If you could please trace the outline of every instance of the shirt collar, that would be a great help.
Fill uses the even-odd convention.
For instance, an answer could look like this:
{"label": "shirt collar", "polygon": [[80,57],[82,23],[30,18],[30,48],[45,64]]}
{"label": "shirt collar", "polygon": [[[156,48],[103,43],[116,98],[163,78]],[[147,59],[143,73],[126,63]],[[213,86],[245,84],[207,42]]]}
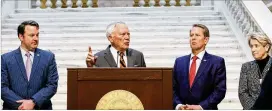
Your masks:
{"label": "shirt collar", "polygon": [[[20,49],[23,56],[25,56],[27,51],[25,51],[22,47],[21,45],[20,48]],[[32,55],[33,57],[34,53],[33,51],[29,51],[31,57]]]}
{"label": "shirt collar", "polygon": [[[113,54],[117,54],[118,51],[113,47],[111,45],[110,50]],[[124,53],[124,56],[126,56],[126,50]]]}
{"label": "shirt collar", "polygon": [[[201,60],[202,60],[204,56],[205,52],[205,50],[201,51],[198,55],[196,55],[200,61]],[[190,59],[194,58],[192,57],[195,56],[192,52],[190,58]]]}

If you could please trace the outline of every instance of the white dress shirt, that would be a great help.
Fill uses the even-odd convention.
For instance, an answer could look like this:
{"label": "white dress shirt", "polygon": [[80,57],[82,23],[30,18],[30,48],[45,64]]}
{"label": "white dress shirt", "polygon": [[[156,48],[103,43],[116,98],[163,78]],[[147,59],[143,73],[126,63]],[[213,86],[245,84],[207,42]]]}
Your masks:
{"label": "white dress shirt", "polygon": [[190,58],[190,63],[189,70],[190,72],[191,65],[193,61],[193,56],[197,56],[196,65],[196,75],[197,73],[197,72],[202,60],[205,53],[205,50],[201,51],[198,55],[194,55],[192,52]]}
{"label": "white dress shirt", "polygon": [[[118,51],[113,47],[110,47],[110,50],[116,63],[117,63],[117,67],[120,68],[120,55],[117,54]],[[127,57],[126,52],[125,50],[123,58],[126,64],[126,68],[128,63],[127,62]]]}
{"label": "white dress shirt", "polygon": [[[21,54],[23,59],[24,65],[26,68],[26,62],[27,58],[26,54],[27,50],[26,52],[20,45]],[[30,51],[29,50],[30,56],[31,64],[33,64],[34,56],[34,52]]]}
{"label": "white dress shirt", "polygon": [[[193,56],[197,56],[196,65],[196,73],[195,73],[196,75],[200,65],[205,53],[205,50],[201,51],[199,54],[195,55],[192,53],[191,53],[190,59],[190,63],[189,70],[190,72],[191,65],[193,61]],[[178,104],[175,109],[178,110],[179,108],[180,107],[184,104]],[[200,106],[202,110],[204,109]]]}

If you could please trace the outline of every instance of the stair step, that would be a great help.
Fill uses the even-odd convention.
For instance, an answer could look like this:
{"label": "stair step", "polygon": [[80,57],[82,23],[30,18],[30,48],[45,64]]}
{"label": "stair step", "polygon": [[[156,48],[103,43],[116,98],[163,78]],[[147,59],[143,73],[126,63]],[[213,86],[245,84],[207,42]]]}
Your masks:
{"label": "stair step", "polygon": [[[105,17],[104,16],[102,17],[96,16],[98,17],[87,17],[81,18],[83,17],[79,17],[59,18],[35,18],[35,21],[39,23],[42,22],[77,22],[81,21],[79,22],[99,21],[132,21],[148,21],[152,20],[159,21],[159,20],[166,21],[173,21],[180,20],[178,21],[191,20],[220,20],[224,19],[224,16],[219,15],[217,16],[184,16],[180,15],[182,16],[155,16],[141,17],[143,16],[137,17],[125,17],[121,16]],[[5,23],[19,23],[24,21],[25,19],[10,18],[10,19],[5,20],[4,24]]]}
{"label": "stair step", "polygon": [[[93,40],[102,40],[107,41],[106,34],[102,35],[103,34],[95,36],[93,35],[86,36],[86,34],[82,35],[84,34],[70,35],[72,34],[43,34],[45,35],[40,35],[40,40],[47,40],[51,41],[53,39],[64,41],[64,42],[69,40],[84,40],[90,42]],[[179,39],[176,41],[180,41],[187,40],[187,43],[189,43],[189,37],[187,32],[187,34],[183,33],[179,35],[178,34],[174,35],[153,35],[149,34],[149,36],[142,34],[141,35],[136,33],[136,36],[134,32],[133,35],[131,35],[131,42],[133,42],[132,40],[135,39],[161,39],[168,38]],[[220,40],[225,41],[223,40],[229,39],[234,41],[238,41],[237,40],[234,36],[234,35],[229,34],[225,35],[220,35],[216,33],[212,34],[211,33],[211,37],[209,41]],[[2,35],[2,42],[9,41],[20,43],[20,42],[18,39],[17,35],[12,34],[8,34],[6,35]],[[42,41],[41,43],[43,43]],[[76,39],[75,38],[76,36]]]}
{"label": "stair step", "polygon": [[[78,46],[82,46],[82,47],[90,45],[100,46],[101,47],[106,46],[110,43],[108,41],[104,40],[97,42],[90,40],[91,42],[88,41],[82,42],[76,40],[75,39],[73,44],[73,42],[57,41],[44,41],[39,44],[45,46],[51,47],[49,46],[71,46],[76,44],[74,43],[78,43],[77,47]],[[173,45],[171,46],[183,44],[188,44],[189,47],[188,39],[187,41],[183,40],[184,41],[174,40],[158,40],[151,42],[153,41],[147,41],[149,40],[143,41],[135,40],[134,42],[132,39],[130,44],[133,46],[139,45],[143,46],[144,45],[148,45],[152,43],[152,44],[156,44]],[[213,42],[209,44],[206,46],[210,48],[215,47],[226,47],[230,46],[229,48],[238,46],[240,46],[236,44],[238,43],[231,43],[233,42],[222,44],[224,45],[219,44],[215,42]],[[3,40],[2,45],[8,45],[13,46],[13,45],[17,46],[21,44],[17,41],[12,42],[8,41],[4,41]]]}
{"label": "stair step", "polygon": [[100,8],[102,7],[94,8],[70,8],[52,9],[16,9],[15,12],[18,13],[52,13],[52,12],[54,13],[58,12],[62,13],[69,12],[104,12],[108,12],[131,11],[137,11],[135,12],[142,11],[148,11],[146,12],[153,11],[163,10],[166,11],[178,11],[176,10],[183,11],[192,11],[209,10],[214,10],[214,7],[212,6],[192,6],[188,7],[186,6],[182,6],[180,7],[157,7],[153,8],[147,7],[106,7]]}
{"label": "stair step", "polygon": [[[143,21],[136,21],[132,22],[128,21],[123,21],[129,26],[133,25],[144,26],[148,25],[151,26],[171,26],[169,25],[178,26],[182,26],[182,25],[186,26],[190,26],[193,24],[197,23],[201,24],[214,25],[225,25],[228,23],[224,20],[207,20],[203,21],[199,20],[183,21],[155,21],[151,20],[153,21],[147,21],[149,22]],[[115,21],[94,22],[84,22],[78,21],[80,22],[63,22],[65,23],[57,22],[48,22],[50,23],[45,22],[41,22],[39,23],[40,27],[68,27],[73,26],[73,27],[77,26],[78,27],[95,26],[103,26],[105,27],[110,23]],[[13,27],[17,27],[19,23],[4,23],[3,25],[2,23],[2,28]]]}
{"label": "stair step", "polygon": [[[53,44],[66,45],[78,43],[83,44],[91,44],[95,45],[104,44],[109,44],[109,41],[104,37],[103,39],[101,36],[101,39],[91,39],[87,38],[82,40],[83,39],[75,39],[77,40],[71,39],[67,39],[65,40],[61,39],[52,41],[50,40],[40,40],[42,44],[49,44],[47,45]],[[143,38],[137,38],[131,37],[132,38],[130,40],[132,44],[143,44],[141,43],[148,44],[155,44],[159,43],[170,44],[176,43],[183,44],[189,44],[189,38],[171,38],[173,37],[165,38],[156,38],[156,40],[155,41],[151,39]],[[232,38],[224,38],[218,39],[220,38],[209,39],[209,44],[227,43],[238,43],[238,41]],[[11,44],[16,44],[16,45],[20,44],[20,41],[18,40],[2,40],[2,44],[4,45]]]}
{"label": "stair step", "polygon": [[[84,30],[82,31],[99,32],[105,32],[106,28],[105,26],[92,26],[80,27],[73,26],[69,27],[63,27],[59,28],[53,27],[44,27],[39,30],[44,32],[49,31],[59,30],[64,31],[79,31]],[[154,26],[146,26],[130,25],[129,27],[130,31],[134,32],[138,31],[153,30],[174,30],[187,31],[187,32],[193,27],[191,26],[168,26],[158,27],[154,28]],[[223,25],[207,25],[207,26],[211,32],[221,30],[227,30],[230,28]],[[4,29],[2,29],[2,32],[7,31],[17,31],[17,27],[8,27]],[[39,23],[38,20],[37,22]]]}
{"label": "stair step", "polygon": [[[105,33],[105,27],[102,28],[98,27],[93,28],[91,27],[87,28],[89,27],[81,28],[72,27],[68,28],[47,28],[40,30],[41,35],[42,34],[46,34],[63,33],[85,33],[96,32]],[[134,27],[130,28],[130,33],[135,33],[139,32],[146,33],[146,32],[148,33],[165,32],[187,32],[187,34],[191,27],[191,26],[182,27],[180,26],[172,27],[166,26],[166,28],[164,27],[158,27],[154,29],[155,28],[147,27]],[[13,35],[17,33],[17,29],[14,27],[10,27],[3,29],[2,32],[3,35],[12,34],[14,34]],[[224,26],[225,27],[221,26],[220,27],[210,28],[211,33],[212,32],[219,31],[229,31],[229,29]],[[170,28],[167,28],[168,27]]]}
{"label": "stair step", "polygon": [[164,16],[174,16],[181,15],[192,16],[207,15],[205,16],[212,15],[218,15],[221,13],[214,11],[207,10],[201,11],[181,11],[177,10],[169,11],[159,10],[155,10],[157,11],[136,11],[138,12],[133,11],[129,11],[115,12],[117,11],[111,12],[106,11],[94,12],[79,12],[81,13],[76,12],[72,12],[48,13],[19,13],[11,14],[7,17],[12,18],[23,18],[27,19],[32,18],[46,18],[44,17],[53,18],[57,18],[55,17],[61,18],[59,17],[65,18],[73,16],[82,17],[83,17],[102,16],[107,17],[115,16],[124,17],[143,16],[141,17],[156,16],[160,15],[163,13]]}
{"label": "stair step", "polygon": [[[157,44],[142,44],[135,46],[131,45],[132,48],[137,49],[141,49],[145,50],[149,49],[153,50],[154,49],[178,49],[183,50],[181,49],[187,50],[191,49],[189,45],[184,46],[186,45],[177,44],[176,46],[171,44],[170,45],[166,44],[167,45]],[[62,46],[60,46],[56,44],[46,44],[40,43],[40,45],[38,45],[44,49],[53,50],[85,50],[86,47],[91,46],[93,45],[89,44],[73,44],[77,46],[72,47]],[[238,49],[241,47],[237,44],[233,43],[229,43],[227,44],[208,44],[207,47],[208,50],[212,50],[220,48],[225,49]],[[2,50],[7,50],[12,47],[17,47],[20,45],[18,44],[11,44],[7,47],[3,47]],[[99,45],[101,44],[94,46],[92,46],[96,48],[97,49],[105,49],[107,45],[105,44]]]}

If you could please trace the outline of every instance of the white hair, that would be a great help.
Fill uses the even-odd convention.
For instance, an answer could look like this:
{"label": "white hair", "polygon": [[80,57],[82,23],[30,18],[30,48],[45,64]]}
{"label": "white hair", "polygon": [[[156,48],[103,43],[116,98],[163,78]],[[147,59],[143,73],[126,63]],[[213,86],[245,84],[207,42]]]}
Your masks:
{"label": "white hair", "polygon": [[126,23],[120,21],[118,22],[114,22],[108,25],[106,31],[106,37],[109,37],[112,33],[114,30],[116,26],[121,24],[126,25]]}

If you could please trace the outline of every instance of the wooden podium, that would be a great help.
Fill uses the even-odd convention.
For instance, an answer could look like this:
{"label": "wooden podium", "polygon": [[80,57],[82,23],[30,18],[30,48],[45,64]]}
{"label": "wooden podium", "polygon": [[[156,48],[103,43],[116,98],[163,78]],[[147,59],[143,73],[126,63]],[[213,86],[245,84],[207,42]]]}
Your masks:
{"label": "wooden podium", "polygon": [[114,90],[125,90],[131,92],[139,98],[143,105],[145,110],[167,110],[173,109],[172,104],[172,68],[68,68],[68,81],[67,79],[68,84],[67,89],[68,89],[67,96],[67,110],[94,110],[99,100],[107,93]]}

